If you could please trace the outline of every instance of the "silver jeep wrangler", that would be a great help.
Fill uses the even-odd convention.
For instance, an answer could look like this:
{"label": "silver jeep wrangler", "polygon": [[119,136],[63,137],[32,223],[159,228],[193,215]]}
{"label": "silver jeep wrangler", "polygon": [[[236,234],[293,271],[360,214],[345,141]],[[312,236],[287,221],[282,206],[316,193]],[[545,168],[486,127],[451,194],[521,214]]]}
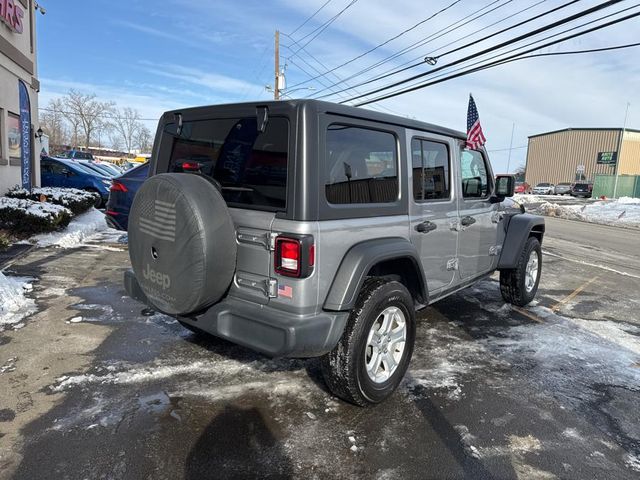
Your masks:
{"label": "silver jeep wrangler", "polygon": [[413,120],[325,102],[299,100],[200,107],[165,113],[160,121],[153,149],[150,177],[138,191],[129,216],[129,247],[132,269],[124,275],[127,293],[155,309],[175,317],[187,328],[221,337],[271,356],[320,357],[326,383],[334,394],[357,405],[378,404],[394,391],[408,368],[415,339],[415,312],[499,270],[502,296],[507,302],[522,306],[533,300],[541,275],[541,244],[545,230],[544,219],[507,206],[515,184],[511,176],[494,177],[485,151],[465,150],[465,133]]}

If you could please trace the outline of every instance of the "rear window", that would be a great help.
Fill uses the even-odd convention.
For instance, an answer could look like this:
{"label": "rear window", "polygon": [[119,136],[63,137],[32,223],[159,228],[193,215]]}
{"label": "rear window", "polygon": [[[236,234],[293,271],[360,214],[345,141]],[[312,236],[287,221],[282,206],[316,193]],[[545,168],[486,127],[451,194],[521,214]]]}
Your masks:
{"label": "rear window", "polygon": [[284,210],[286,205],[289,123],[286,118],[274,117],[270,118],[264,132],[258,132],[256,116],[238,119],[214,119],[184,122],[180,134],[176,134],[176,126],[173,122],[165,125],[164,133],[174,138],[169,161],[168,171],[205,175],[214,179],[220,184],[223,197],[230,206],[274,210]]}

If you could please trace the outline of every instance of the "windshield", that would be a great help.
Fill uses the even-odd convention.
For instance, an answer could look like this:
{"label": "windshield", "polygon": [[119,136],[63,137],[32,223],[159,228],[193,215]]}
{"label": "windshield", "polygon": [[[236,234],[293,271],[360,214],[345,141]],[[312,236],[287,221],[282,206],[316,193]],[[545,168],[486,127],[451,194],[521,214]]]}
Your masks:
{"label": "windshield", "polygon": [[184,122],[180,135],[176,135],[176,126],[172,123],[165,125],[164,134],[173,137],[173,143],[169,152],[161,152],[169,157],[167,171],[201,174],[215,179],[221,186],[222,195],[230,206],[245,207],[272,210],[284,210],[286,203],[289,123],[286,118],[273,117],[269,119],[264,132],[258,131],[256,117],[236,119],[213,119],[198,121]]}

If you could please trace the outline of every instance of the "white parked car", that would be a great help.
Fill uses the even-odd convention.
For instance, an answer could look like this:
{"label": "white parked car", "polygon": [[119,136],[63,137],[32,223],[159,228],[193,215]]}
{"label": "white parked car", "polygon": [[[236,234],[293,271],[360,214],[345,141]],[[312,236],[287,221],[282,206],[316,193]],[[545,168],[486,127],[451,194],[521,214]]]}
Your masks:
{"label": "white parked car", "polygon": [[544,195],[550,195],[554,194],[555,188],[554,184],[546,183],[538,183],[533,189],[533,194]]}

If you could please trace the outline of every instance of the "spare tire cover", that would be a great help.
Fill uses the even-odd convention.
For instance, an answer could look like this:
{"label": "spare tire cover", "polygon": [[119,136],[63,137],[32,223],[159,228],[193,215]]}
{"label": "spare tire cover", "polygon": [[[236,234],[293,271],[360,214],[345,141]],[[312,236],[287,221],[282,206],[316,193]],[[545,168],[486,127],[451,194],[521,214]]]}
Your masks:
{"label": "spare tire cover", "polygon": [[153,305],[163,312],[175,315],[183,315],[203,309],[217,302],[226,292],[234,275],[237,251],[234,225],[222,195],[211,182],[201,176],[185,173],[169,173],[154,176],[145,181],[137,193],[130,211],[129,222],[129,252],[133,270],[141,288]]}

